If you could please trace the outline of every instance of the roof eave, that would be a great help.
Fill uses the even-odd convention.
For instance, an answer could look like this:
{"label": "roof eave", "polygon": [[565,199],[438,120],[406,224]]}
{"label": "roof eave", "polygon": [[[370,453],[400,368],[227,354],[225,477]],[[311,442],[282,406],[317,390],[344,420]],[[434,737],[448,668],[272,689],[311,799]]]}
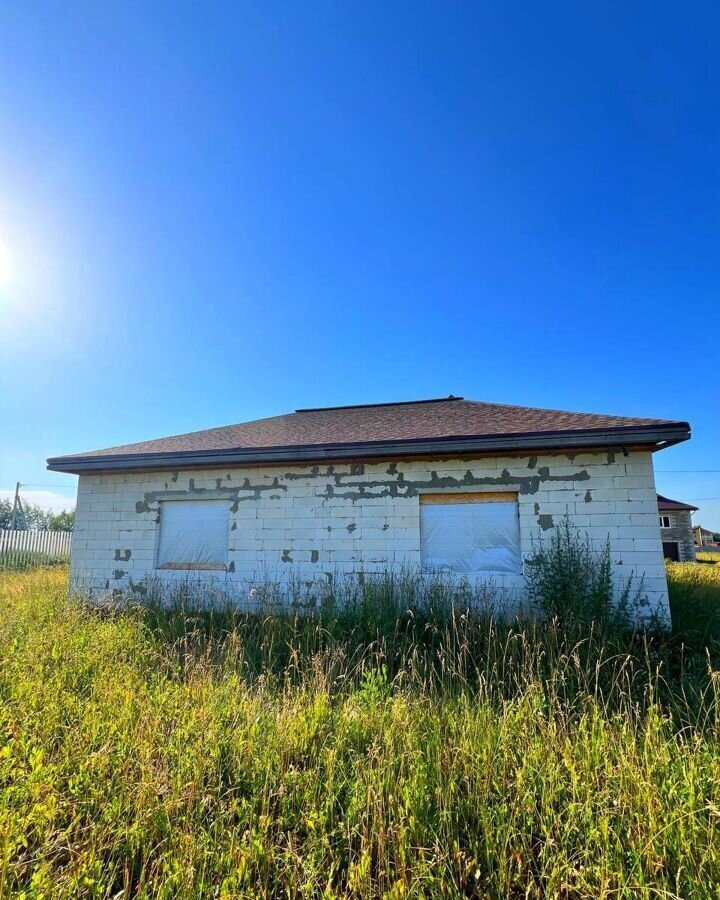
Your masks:
{"label": "roof eave", "polygon": [[51,457],[47,461],[47,468],[52,471],[80,474],[121,471],[172,470],[180,468],[203,468],[233,464],[309,463],[330,460],[395,457],[481,454],[524,451],[535,452],[544,451],[634,447],[642,446],[654,451],[690,439],[690,429],[688,423],[671,423],[655,426],[551,432],[403,441],[361,442],[326,445],[310,445],[270,448],[236,448],[180,452]]}
{"label": "roof eave", "polygon": [[660,511],[677,512],[683,511],[694,512],[699,511],[699,508],[693,505],[674,501],[666,502],[658,501],[658,508]]}

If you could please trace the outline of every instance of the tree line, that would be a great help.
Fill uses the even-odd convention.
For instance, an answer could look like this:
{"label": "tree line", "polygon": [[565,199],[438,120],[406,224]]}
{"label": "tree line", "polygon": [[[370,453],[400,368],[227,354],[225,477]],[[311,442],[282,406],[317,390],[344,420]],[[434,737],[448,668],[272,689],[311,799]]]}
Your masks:
{"label": "tree line", "polygon": [[[69,531],[73,529],[75,520],[75,510],[63,510],[58,513],[24,502],[22,507],[23,513],[23,528],[34,530]],[[13,502],[8,499],[0,499],[0,529],[10,529],[12,525]]]}

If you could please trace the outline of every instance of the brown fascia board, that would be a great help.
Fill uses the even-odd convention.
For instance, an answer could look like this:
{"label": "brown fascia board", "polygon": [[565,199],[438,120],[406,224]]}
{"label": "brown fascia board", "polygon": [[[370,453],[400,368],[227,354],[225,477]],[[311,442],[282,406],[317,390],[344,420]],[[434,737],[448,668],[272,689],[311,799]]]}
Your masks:
{"label": "brown fascia board", "polygon": [[552,451],[643,448],[653,451],[690,439],[690,426],[685,421],[666,424],[564,431],[467,437],[457,437],[319,445],[308,445],[256,448],[238,448],[130,454],[52,457],[47,460],[48,470],[77,474],[112,472],[224,467],[231,464],[315,463],[331,460],[353,460],[373,458],[459,456],[507,453]]}

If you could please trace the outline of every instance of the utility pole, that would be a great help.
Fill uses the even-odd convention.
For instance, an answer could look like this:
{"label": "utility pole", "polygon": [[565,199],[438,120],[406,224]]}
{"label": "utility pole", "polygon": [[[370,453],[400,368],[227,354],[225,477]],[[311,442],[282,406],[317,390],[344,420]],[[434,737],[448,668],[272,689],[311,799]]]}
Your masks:
{"label": "utility pole", "polygon": [[11,530],[15,530],[17,521],[18,511],[22,514],[22,508],[20,504],[19,489],[20,491],[20,482],[16,482],[16,486],[15,495],[11,517],[10,526]]}

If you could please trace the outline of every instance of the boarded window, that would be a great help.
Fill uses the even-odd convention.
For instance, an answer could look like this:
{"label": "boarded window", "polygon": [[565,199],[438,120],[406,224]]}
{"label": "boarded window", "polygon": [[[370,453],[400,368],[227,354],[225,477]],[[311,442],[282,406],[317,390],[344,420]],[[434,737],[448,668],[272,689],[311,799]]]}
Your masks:
{"label": "boarded window", "polygon": [[480,573],[521,573],[522,566],[517,495],[511,492],[495,493],[429,494],[420,496],[421,556],[423,567],[435,571],[446,571],[468,575]]}
{"label": "boarded window", "polygon": [[227,501],[192,500],[188,501],[165,501],[161,503],[160,530],[157,564],[159,569],[212,569],[225,570],[228,550],[229,506]]}

